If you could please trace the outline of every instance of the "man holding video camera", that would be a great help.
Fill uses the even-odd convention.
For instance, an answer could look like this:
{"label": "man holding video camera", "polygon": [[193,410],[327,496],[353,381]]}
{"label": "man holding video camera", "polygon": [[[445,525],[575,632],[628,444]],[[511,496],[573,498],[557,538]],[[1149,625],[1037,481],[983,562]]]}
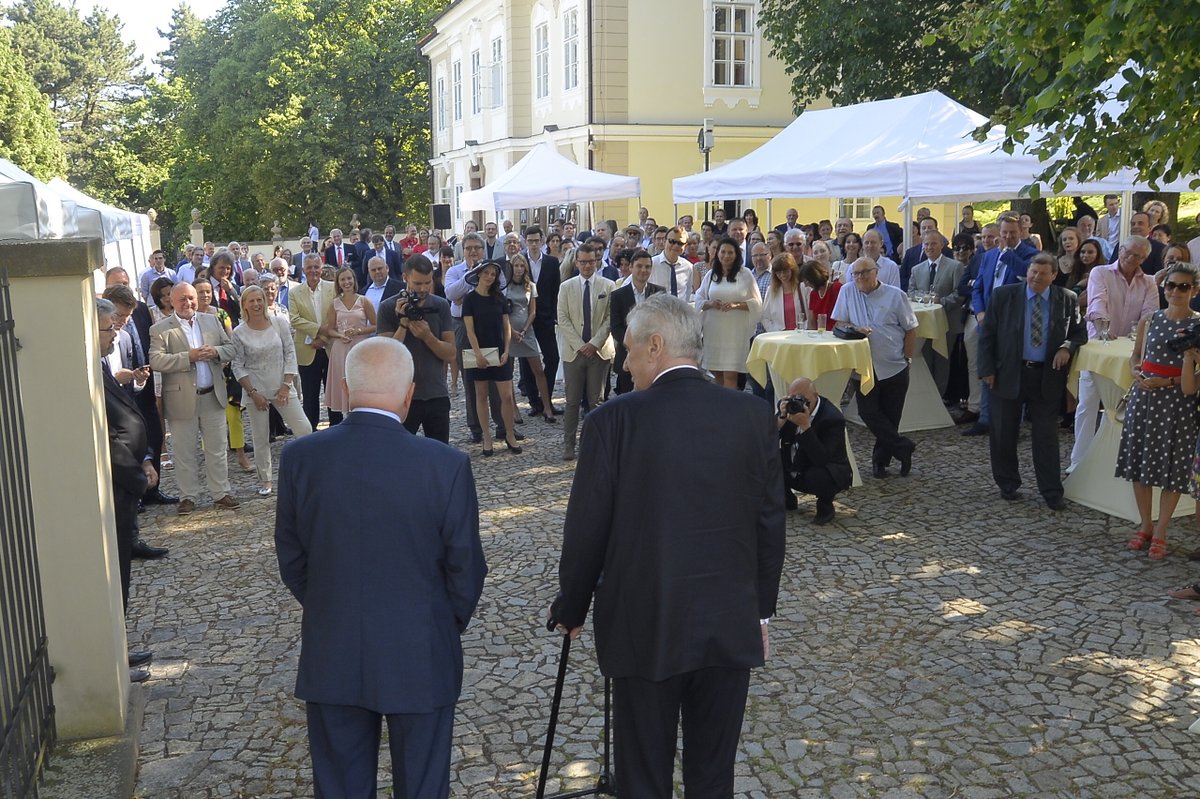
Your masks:
{"label": "man holding video camera", "polygon": [[789,386],[788,396],[779,402],[777,418],[787,509],[795,509],[798,501],[792,491],[815,495],[816,505],[813,523],[819,525],[828,524],[834,517],[833,500],[837,494],[851,487],[853,476],[847,452],[844,417],[836,404],[820,396],[812,380],[800,377]]}
{"label": "man holding video camera", "polygon": [[414,395],[403,424],[413,435],[423,428],[425,436],[445,443],[449,442],[450,401],[445,375],[447,366],[456,356],[453,322],[449,301],[434,294],[433,265],[423,254],[409,257],[403,266],[407,289],[380,304],[377,329],[378,335],[391,337],[407,346],[414,362]]}

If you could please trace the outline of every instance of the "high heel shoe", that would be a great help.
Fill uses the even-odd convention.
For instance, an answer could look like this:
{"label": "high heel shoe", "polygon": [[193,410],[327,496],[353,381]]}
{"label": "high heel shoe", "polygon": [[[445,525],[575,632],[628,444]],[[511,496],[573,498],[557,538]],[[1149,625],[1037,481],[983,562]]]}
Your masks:
{"label": "high heel shoe", "polygon": [[506,439],[505,444],[510,454],[517,455],[523,453],[523,448],[520,446],[515,446],[510,444]]}
{"label": "high heel shoe", "polygon": [[555,423],[559,420],[551,413],[548,413],[543,416],[545,422],[550,423]]}
{"label": "high heel shoe", "polygon": [[494,449],[481,449],[481,453],[483,457],[490,457],[494,455]]}

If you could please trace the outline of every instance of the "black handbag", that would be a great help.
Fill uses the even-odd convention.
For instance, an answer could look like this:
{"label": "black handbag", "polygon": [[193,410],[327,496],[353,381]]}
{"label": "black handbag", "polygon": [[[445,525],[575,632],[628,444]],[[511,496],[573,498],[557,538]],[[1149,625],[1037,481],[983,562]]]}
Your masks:
{"label": "black handbag", "polygon": [[868,337],[859,331],[852,328],[847,328],[835,326],[832,331],[835,336],[841,339],[848,340],[860,340]]}

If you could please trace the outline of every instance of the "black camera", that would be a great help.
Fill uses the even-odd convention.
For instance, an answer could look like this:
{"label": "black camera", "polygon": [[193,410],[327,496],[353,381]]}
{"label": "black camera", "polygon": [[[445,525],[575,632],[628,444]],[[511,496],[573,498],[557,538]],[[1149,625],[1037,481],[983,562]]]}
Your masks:
{"label": "black camera", "polygon": [[1200,322],[1194,322],[1180,333],[1173,339],[1167,342],[1167,347],[1173,352],[1177,354],[1181,354],[1190,349],[1200,349]]}
{"label": "black camera", "polygon": [[791,415],[805,412],[809,406],[809,402],[807,398],[803,396],[789,396],[783,402],[783,409],[780,414],[780,418],[785,418]]}
{"label": "black camera", "polygon": [[[400,291],[396,296],[396,305],[399,317],[411,320],[422,320],[425,315],[438,312],[436,308],[428,308],[420,306],[421,297],[411,293],[406,289]],[[404,304],[402,309],[401,307],[402,302]]]}

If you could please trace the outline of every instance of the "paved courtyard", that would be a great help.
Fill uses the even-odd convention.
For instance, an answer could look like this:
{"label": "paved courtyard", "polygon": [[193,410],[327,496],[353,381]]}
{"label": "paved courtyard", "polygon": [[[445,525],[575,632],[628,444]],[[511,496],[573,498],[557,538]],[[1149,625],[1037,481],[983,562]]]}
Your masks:
{"label": "paved courtyard", "polygon": [[[1200,542],[1191,518],[1175,523],[1169,557],[1158,564],[1123,549],[1133,525],[1073,505],[1056,515],[1035,499],[1029,468],[1021,502],[1002,503],[989,478],[986,441],[944,430],[915,434],[918,446],[911,477],[872,480],[842,496],[834,525],[814,529],[807,501],[788,520],[788,554],[768,665],[753,674],[738,766],[738,797],[969,797],[1185,797],[1200,793],[1200,736],[1186,730],[1200,714],[1200,619],[1190,614],[1196,603],[1169,601],[1164,591],[1200,577],[1185,553]],[[137,788],[142,799],[312,796],[303,707],[292,695],[298,652],[300,609],[278,579],[272,541],[274,502],[253,496],[254,479],[230,460],[242,508],[235,512],[202,509],[183,519],[156,507],[141,516],[145,540],[172,548],[163,562],[135,562],[130,617],[131,648],[153,648]],[[528,438],[524,455],[473,459],[482,508],[481,529],[490,572],[476,617],[464,637],[467,672],[457,714],[451,793],[453,797],[534,797],[561,638],[545,632],[543,618],[555,591],[559,540],[574,465],[561,462],[561,426],[530,419],[521,428]],[[599,768],[603,695],[589,626],[574,647],[549,786],[555,791],[591,787]],[[453,438],[465,446],[461,398],[454,404]],[[870,449],[866,432],[852,425],[852,444],[860,457]],[[646,486],[647,502],[671,479],[663,474],[663,486]],[[381,785],[387,785],[387,754],[381,757]],[[1021,454],[1028,467],[1027,432]]]}

